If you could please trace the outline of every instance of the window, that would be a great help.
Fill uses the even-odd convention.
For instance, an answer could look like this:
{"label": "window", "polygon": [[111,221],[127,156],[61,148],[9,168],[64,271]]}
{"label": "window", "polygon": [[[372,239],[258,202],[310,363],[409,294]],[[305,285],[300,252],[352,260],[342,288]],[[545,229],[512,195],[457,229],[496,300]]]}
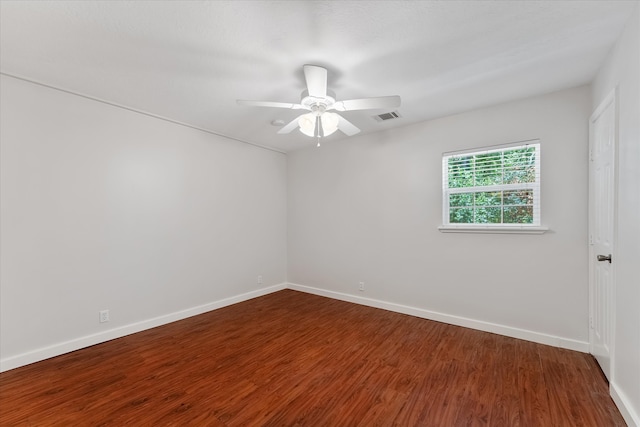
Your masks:
{"label": "window", "polygon": [[443,154],[443,225],[442,229],[465,229],[469,231],[480,229],[522,230],[526,229],[544,231],[540,224],[540,142],[535,140],[471,151],[448,153]]}

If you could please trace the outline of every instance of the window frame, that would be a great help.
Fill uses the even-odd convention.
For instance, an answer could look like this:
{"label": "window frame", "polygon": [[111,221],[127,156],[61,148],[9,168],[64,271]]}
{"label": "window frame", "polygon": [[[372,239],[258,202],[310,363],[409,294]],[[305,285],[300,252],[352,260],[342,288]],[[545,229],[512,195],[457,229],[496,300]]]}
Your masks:
{"label": "window frame", "polygon": [[[438,229],[443,232],[497,233],[543,234],[549,228],[541,226],[541,204],[540,191],[541,171],[540,166],[541,144],[539,139],[534,139],[510,143],[442,153],[442,224]],[[512,149],[525,148],[534,145],[536,150],[535,158],[536,181],[531,183],[502,184],[449,188],[448,169],[448,159],[453,157],[503,152]],[[524,189],[533,191],[533,220],[531,224],[513,223],[450,223],[450,205],[449,196],[452,194],[489,192],[511,190],[520,190]]]}

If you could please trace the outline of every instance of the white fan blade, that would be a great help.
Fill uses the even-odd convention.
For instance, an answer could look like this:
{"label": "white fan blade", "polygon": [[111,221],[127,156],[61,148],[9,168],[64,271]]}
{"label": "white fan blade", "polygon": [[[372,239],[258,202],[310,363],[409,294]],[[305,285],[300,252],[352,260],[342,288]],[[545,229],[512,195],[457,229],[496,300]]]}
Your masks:
{"label": "white fan blade", "polygon": [[396,95],[397,96],[389,96],[368,98],[339,101],[334,104],[331,109],[334,109],[338,111],[348,111],[374,109],[387,109],[399,107],[401,103],[401,97]]}
{"label": "white fan blade", "polygon": [[338,115],[339,119],[338,124],[338,129],[348,136],[351,136],[356,134],[360,132],[360,129],[344,118],[342,116]]}
{"label": "white fan blade", "polygon": [[291,132],[299,126],[298,121],[300,117],[300,115],[286,125],[281,128],[277,133],[280,134],[287,134]]}
{"label": "white fan blade", "polygon": [[250,106],[265,107],[281,108],[292,109],[305,109],[304,105],[298,104],[277,102],[261,101],[241,100],[237,100],[238,105]]}
{"label": "white fan blade", "polygon": [[304,65],[303,68],[309,96],[320,98],[325,98],[327,94],[327,70],[322,67],[311,65]]}

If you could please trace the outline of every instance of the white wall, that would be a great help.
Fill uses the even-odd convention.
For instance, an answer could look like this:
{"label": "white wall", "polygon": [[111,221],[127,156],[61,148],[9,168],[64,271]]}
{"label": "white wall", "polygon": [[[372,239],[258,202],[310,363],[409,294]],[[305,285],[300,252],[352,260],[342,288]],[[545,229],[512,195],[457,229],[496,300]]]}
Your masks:
{"label": "white wall", "polygon": [[618,88],[619,119],[618,124],[618,180],[617,245],[614,255],[614,260],[616,279],[616,313],[612,364],[613,378],[611,382],[612,393],[619,407],[624,406],[623,414],[630,425],[640,425],[640,167],[640,75],[640,5],[632,16],[621,37],[605,62],[593,84],[592,110],[596,108],[613,89]]}
{"label": "white wall", "polygon": [[[581,350],[588,351],[588,267],[587,232],[589,87],[573,89],[469,112],[381,133],[363,136],[290,153],[288,160],[288,280],[321,293],[353,300],[351,296],[375,299],[409,313],[406,306],[424,310],[425,316]],[[527,140],[540,138],[542,155],[542,223],[551,230],[542,235],[466,234],[440,233],[437,228],[442,222],[442,152]],[[365,281],[365,292],[358,292],[358,281]]]}
{"label": "white wall", "polygon": [[[2,76],[1,85],[1,299],[0,338],[3,369],[9,368],[202,311],[255,294],[259,289],[286,282],[286,156],[278,153],[13,78]],[[110,309],[111,322],[99,324],[98,310]],[[257,276],[262,274],[264,283],[257,285]]]}

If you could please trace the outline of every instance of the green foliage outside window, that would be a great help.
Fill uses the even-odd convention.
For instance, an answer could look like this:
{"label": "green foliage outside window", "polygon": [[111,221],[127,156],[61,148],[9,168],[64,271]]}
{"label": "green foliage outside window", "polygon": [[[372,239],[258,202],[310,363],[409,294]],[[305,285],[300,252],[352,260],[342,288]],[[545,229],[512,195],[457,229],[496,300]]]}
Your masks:
{"label": "green foliage outside window", "polygon": [[495,224],[532,224],[534,219],[533,211],[534,201],[534,192],[530,188],[489,191],[474,191],[473,187],[484,187],[499,186],[511,184],[536,183],[536,147],[529,147],[479,154],[458,156],[449,158],[447,163],[448,167],[447,176],[449,189],[469,188],[470,192],[457,192],[449,193],[449,223]]}

